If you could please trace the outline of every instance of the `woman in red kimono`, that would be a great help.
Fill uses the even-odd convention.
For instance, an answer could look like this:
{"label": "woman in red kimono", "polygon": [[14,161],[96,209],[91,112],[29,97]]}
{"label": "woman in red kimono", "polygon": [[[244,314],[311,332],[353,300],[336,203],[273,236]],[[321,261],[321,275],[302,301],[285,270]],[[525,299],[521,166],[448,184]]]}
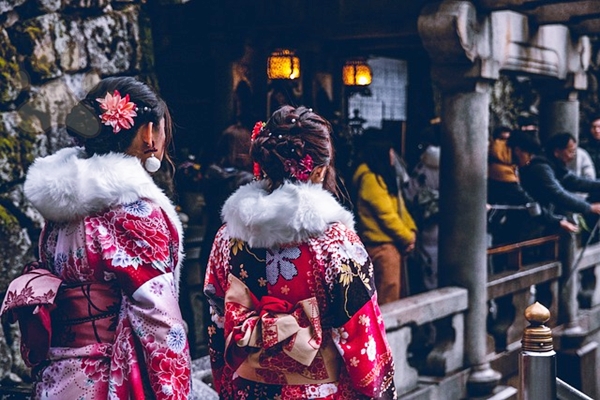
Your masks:
{"label": "woman in red kimono", "polygon": [[150,174],[158,170],[171,138],[170,118],[165,103],[146,85],[131,77],[105,78],[75,107],[67,118],[68,132],[79,140],[82,147],[65,148],[49,156],[37,159],[29,169],[24,187],[26,196],[46,220],[39,242],[40,261],[27,266],[24,274],[11,283],[2,306],[2,314],[19,321],[22,334],[22,353],[25,360],[33,369],[35,399],[188,399],[191,390],[190,373],[191,362],[184,323],[178,305],[178,283],[182,259],[182,226],[172,203],[154,182]]}
{"label": "woman in red kimono", "polygon": [[353,227],[353,217],[335,199],[335,173],[332,166],[331,124],[308,108],[284,106],[273,114],[267,124],[257,123],[253,132],[251,153],[255,163],[255,172],[261,179],[241,187],[226,202],[222,211],[225,224],[217,234],[208,264],[204,290],[211,304],[212,323],[208,327],[210,351],[215,387],[222,399],[395,399],[393,362],[376,296],[371,262]]}

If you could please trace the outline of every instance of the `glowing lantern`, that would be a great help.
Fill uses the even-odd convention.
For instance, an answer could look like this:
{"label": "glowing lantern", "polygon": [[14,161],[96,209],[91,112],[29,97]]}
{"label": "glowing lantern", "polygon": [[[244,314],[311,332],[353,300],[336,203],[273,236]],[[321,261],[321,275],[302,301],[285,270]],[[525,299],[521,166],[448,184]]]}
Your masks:
{"label": "glowing lantern", "polygon": [[268,59],[267,74],[269,79],[281,79],[292,80],[300,78],[300,63],[299,59],[292,50],[284,49],[275,50]]}
{"label": "glowing lantern", "polygon": [[342,73],[343,77],[343,81],[344,85],[349,86],[366,86],[371,84],[372,80],[372,73],[371,69],[364,59],[352,59],[354,60],[349,60],[344,64]]}

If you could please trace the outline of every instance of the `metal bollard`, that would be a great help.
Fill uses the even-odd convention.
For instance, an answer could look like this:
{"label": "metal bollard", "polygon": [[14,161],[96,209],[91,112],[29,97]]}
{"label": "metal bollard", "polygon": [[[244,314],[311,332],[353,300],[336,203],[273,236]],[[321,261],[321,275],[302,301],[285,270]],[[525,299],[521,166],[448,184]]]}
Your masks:
{"label": "metal bollard", "polygon": [[553,348],[551,329],[544,325],[550,318],[550,311],[537,301],[525,310],[525,317],[530,324],[524,331],[522,341],[522,350],[519,356],[519,400],[545,400],[557,398],[556,377],[556,354]]}

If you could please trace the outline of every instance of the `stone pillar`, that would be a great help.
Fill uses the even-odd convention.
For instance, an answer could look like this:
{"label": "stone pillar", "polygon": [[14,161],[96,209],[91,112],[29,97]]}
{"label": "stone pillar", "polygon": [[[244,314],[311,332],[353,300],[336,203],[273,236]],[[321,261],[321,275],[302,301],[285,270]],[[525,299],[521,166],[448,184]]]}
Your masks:
{"label": "stone pillar", "polygon": [[573,336],[577,336],[581,335],[582,330],[578,323],[577,318],[579,309],[577,297],[579,284],[579,273],[573,269],[576,265],[576,258],[578,258],[578,254],[575,235],[564,233],[561,238],[561,246],[560,250],[563,269],[561,284],[559,304],[559,323],[564,324],[565,328],[561,335]]}
{"label": "stone pillar", "polygon": [[[540,138],[543,142],[555,134],[567,132],[572,134],[578,141],[579,131],[579,102],[577,99],[577,92],[572,92],[567,100],[562,100],[550,99],[546,101],[542,100],[541,108],[540,133]],[[576,173],[577,163],[576,158],[567,167]]]}
{"label": "stone pillar", "polygon": [[441,276],[443,284],[465,287],[469,292],[469,310],[466,315],[465,344],[465,354],[467,363],[472,369],[468,381],[469,394],[478,395],[490,393],[499,382],[500,374],[492,369],[486,361],[487,273],[486,244],[486,192],[489,103],[489,84],[477,84],[475,90],[468,92],[455,92],[443,93],[441,118],[443,131],[441,145],[442,151],[440,171],[440,232],[446,232],[440,235],[439,247]]}
{"label": "stone pillar", "polygon": [[541,119],[540,124],[543,131],[540,132],[542,140],[548,138],[557,133],[567,132],[573,134],[577,139],[579,134],[579,101],[576,99],[569,99],[567,100],[559,100],[551,101],[541,105],[545,105],[541,111]]}

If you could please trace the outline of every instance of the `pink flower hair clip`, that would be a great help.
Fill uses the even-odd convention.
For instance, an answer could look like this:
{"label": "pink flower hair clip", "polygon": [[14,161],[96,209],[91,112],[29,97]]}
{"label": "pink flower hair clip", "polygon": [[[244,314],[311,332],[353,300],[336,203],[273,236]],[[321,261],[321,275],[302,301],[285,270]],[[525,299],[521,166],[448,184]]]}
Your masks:
{"label": "pink flower hair clip", "polygon": [[107,126],[112,126],[114,135],[124,129],[130,129],[134,124],[133,117],[137,117],[137,107],[135,103],[130,101],[129,93],[122,98],[118,90],[114,90],[113,94],[107,93],[105,97],[96,99],[100,104],[100,108],[105,111],[99,116],[102,123]]}
{"label": "pink flower hair clip", "polygon": [[284,162],[284,168],[286,172],[289,172],[290,176],[293,177],[302,182],[306,182],[310,179],[310,175],[314,167],[312,158],[308,153],[299,162],[293,159],[286,159]]}

